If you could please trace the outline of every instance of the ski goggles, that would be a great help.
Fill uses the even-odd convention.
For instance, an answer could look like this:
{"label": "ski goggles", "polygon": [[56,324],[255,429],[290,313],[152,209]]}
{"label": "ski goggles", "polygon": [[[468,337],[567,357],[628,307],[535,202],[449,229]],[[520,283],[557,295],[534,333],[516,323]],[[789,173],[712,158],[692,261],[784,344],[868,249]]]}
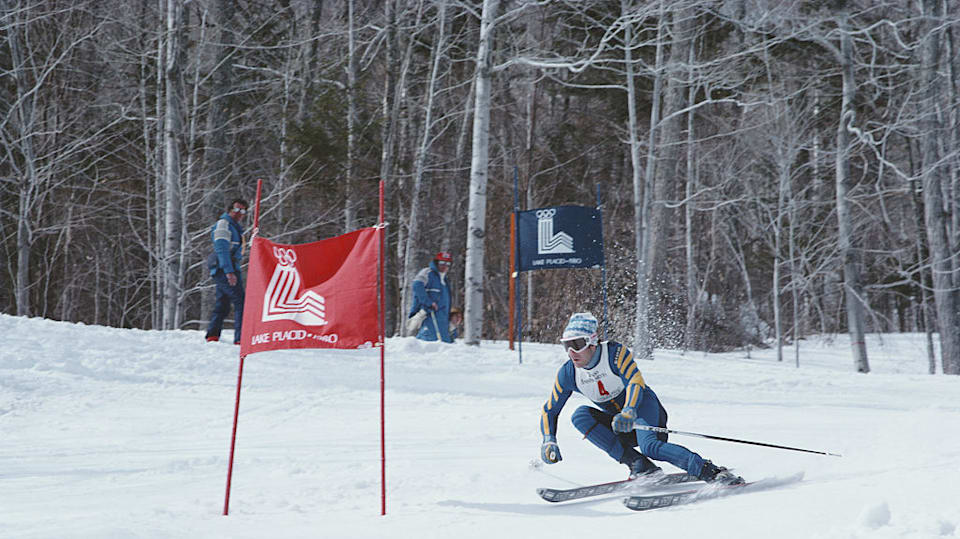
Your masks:
{"label": "ski goggles", "polygon": [[572,351],[578,353],[583,351],[591,344],[589,339],[584,337],[577,338],[561,341],[566,351]]}
{"label": "ski goggles", "polygon": [[240,215],[245,215],[247,212],[248,211],[244,208],[233,207],[232,211],[242,214]]}

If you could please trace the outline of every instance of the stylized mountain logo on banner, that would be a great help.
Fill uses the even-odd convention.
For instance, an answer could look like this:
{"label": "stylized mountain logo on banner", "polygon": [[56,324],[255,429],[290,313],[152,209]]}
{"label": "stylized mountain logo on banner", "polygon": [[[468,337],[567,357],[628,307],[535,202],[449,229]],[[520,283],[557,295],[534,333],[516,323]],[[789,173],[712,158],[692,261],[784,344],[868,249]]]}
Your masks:
{"label": "stylized mountain logo on banner", "polygon": [[277,260],[277,264],[264,295],[264,304],[262,314],[262,321],[290,320],[305,326],[318,326],[327,324],[325,309],[325,298],[309,289],[301,293],[301,275],[294,266],[297,256],[294,250],[281,248],[274,246],[273,251]]}
{"label": "stylized mountain logo on banner", "polygon": [[538,254],[549,254],[574,253],[574,245],[573,238],[569,235],[561,231],[555,234],[553,230],[554,226],[554,216],[556,213],[556,209],[549,209],[537,211],[538,227]]}
{"label": "stylized mountain logo on banner", "polygon": [[548,269],[579,268],[600,268],[604,265],[602,218],[600,209],[595,207],[565,205],[549,208],[540,208],[516,212],[516,227],[517,271]]}

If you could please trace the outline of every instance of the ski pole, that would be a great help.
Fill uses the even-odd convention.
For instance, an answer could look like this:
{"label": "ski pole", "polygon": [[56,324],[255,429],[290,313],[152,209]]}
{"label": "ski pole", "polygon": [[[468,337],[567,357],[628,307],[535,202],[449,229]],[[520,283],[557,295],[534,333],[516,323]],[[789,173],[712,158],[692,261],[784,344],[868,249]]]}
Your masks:
{"label": "ski pole", "polygon": [[433,323],[438,341],[443,341],[442,337],[439,330],[439,326],[437,320],[436,321],[435,311],[430,312]]}
{"label": "ski pole", "polygon": [[716,440],[754,445],[817,454],[831,456],[841,457],[842,455],[835,453],[805,449],[774,444],[752,441],[724,437],[705,434],[672,430],[664,427],[656,427],[635,423],[634,429],[650,431],[661,433],[684,435]]}

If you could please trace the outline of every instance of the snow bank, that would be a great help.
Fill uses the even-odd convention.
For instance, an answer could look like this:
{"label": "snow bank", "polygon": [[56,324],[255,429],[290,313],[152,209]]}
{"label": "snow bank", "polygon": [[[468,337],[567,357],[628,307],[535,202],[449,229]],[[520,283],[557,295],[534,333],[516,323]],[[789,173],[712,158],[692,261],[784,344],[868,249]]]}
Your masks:
{"label": "snow bank", "polygon": [[564,358],[558,345],[524,343],[522,365],[504,342],[485,342],[478,348],[397,338],[388,340],[386,374],[388,516],[380,517],[379,358],[378,350],[270,352],[246,359],[230,518],[221,516],[238,363],[237,346],[203,342],[203,332],[126,330],[0,315],[0,457],[0,537],[107,537],[555,537],[559,534],[594,535],[600,530],[665,537],[919,537],[957,537],[960,511],[956,496],[960,474],[960,377],[929,376],[923,334],[869,336],[871,375],[854,374],[846,336],[801,341],[800,369],[793,364],[793,348],[779,364],[772,349],[709,355],[657,351],[657,360],[639,365],[669,411],[671,428],[843,453],[842,459],[678,436],[671,438],[751,479],[805,472],[803,483],[644,514],[628,512],[615,497],[557,506],[539,500],[535,487],[585,484],[622,478],[627,470],[584,441],[569,423],[569,414],[584,401],[575,395],[562,414],[558,438],[565,461],[553,466],[537,466],[539,409]]}

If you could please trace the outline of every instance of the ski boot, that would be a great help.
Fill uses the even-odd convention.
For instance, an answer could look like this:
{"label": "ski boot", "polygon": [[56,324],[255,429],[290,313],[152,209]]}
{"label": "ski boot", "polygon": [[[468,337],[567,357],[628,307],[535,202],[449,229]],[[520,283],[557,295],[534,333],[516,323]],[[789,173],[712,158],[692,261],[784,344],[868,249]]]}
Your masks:
{"label": "ski boot", "polygon": [[705,460],[699,476],[702,480],[708,483],[715,483],[725,485],[741,485],[745,483],[742,477],[737,476],[724,467],[714,465],[710,460]]}
{"label": "ski boot", "polygon": [[646,457],[640,454],[639,457],[627,464],[630,471],[629,479],[633,480],[643,476],[646,479],[650,479],[658,475],[662,474],[661,468],[655,465]]}

